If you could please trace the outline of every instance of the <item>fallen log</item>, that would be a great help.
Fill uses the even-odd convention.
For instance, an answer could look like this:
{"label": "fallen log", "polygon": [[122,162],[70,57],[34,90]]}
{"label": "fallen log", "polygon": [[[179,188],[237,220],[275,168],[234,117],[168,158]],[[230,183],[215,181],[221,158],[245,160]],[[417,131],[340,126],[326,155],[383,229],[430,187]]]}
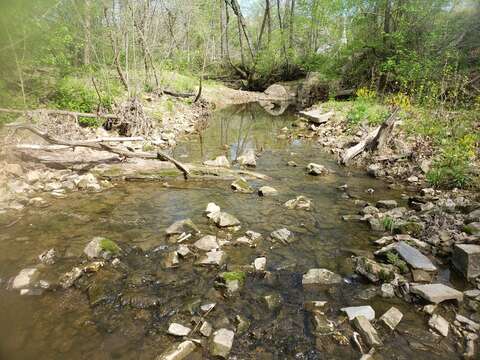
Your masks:
{"label": "fallen log", "polygon": [[183,173],[186,180],[190,174],[187,168],[181,163],[170,156],[159,151],[155,153],[139,152],[134,152],[112,147],[112,146],[106,144],[105,141],[88,140],[80,141],[69,141],[53,137],[47,133],[33,126],[22,124],[13,124],[8,126],[11,127],[16,131],[21,130],[26,130],[32,132],[46,141],[50,144],[57,145],[61,145],[73,148],[78,147],[83,147],[93,149],[93,150],[110,152],[126,158],[133,158],[156,159],[169,161],[173,164]]}
{"label": "fallen log", "polygon": [[387,144],[395,124],[397,120],[396,116],[398,109],[394,109],[389,117],[379,126],[373,130],[361,141],[355,145],[345,150],[341,158],[341,163],[346,165],[354,158],[360,154],[364,151],[380,150]]}

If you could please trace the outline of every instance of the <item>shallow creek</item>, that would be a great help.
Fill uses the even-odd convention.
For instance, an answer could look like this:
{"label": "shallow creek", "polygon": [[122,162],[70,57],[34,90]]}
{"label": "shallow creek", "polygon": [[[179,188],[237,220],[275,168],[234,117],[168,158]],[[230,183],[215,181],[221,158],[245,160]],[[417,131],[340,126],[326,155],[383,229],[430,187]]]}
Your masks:
{"label": "shallow creek", "polygon": [[[231,181],[200,181],[168,180],[170,187],[160,186],[160,182],[134,182],[117,184],[113,189],[99,193],[74,193],[63,199],[48,199],[51,206],[41,209],[29,209],[20,221],[0,234],[0,359],[153,359],[178,340],[165,333],[171,321],[194,327],[189,321],[198,317],[200,305],[207,302],[218,303],[207,318],[215,328],[236,328],[235,316],[240,315],[250,323],[247,331],[236,331],[231,357],[239,359],[358,359],[361,355],[354,345],[341,345],[329,335],[319,340],[314,336],[311,316],[304,308],[304,302],[310,300],[328,300],[326,312],[329,319],[339,323],[342,319],[341,307],[370,304],[375,310],[377,319],[393,304],[405,314],[395,333],[380,331],[386,345],[377,351],[378,359],[456,359],[454,344],[434,338],[428,330],[425,316],[398,298],[385,300],[379,296],[370,297],[375,288],[353,273],[351,255],[370,253],[375,249],[370,242],[380,237],[361,222],[342,222],[342,215],[357,213],[353,198],[373,201],[392,198],[403,204],[401,193],[389,189],[386,183],[367,177],[364,173],[339,167],[333,159],[312,141],[278,139],[285,126],[290,127],[295,118],[290,112],[274,117],[255,104],[226,108],[214,114],[206,130],[177,146],[173,155],[183,162],[198,162],[224,154],[232,161],[246,148],[254,148],[261,153],[255,170],[273,177],[271,181],[250,181],[254,188],[269,184],[280,192],[273,197],[234,193],[230,188]],[[204,234],[216,234],[217,230],[202,213],[209,202],[214,202],[241,221],[242,229],[234,235],[234,239],[251,230],[261,233],[265,238],[274,230],[286,227],[295,234],[295,243],[274,246],[264,238],[256,248],[245,246],[224,246],[228,257],[225,269],[196,267],[193,258],[181,260],[178,268],[166,269],[162,263],[166,253],[177,248],[165,239],[165,229],[178,219],[191,218]],[[125,266],[119,271],[108,265],[96,273],[82,277],[76,286],[66,290],[46,291],[40,296],[21,296],[15,291],[6,290],[8,279],[25,267],[38,266],[44,278],[54,284],[60,275],[82,262],[82,249],[95,236],[108,237],[129,251],[120,259]],[[215,279],[220,271],[242,269],[260,255],[266,256],[269,276],[248,273],[244,286],[237,295],[225,299],[214,288]],[[306,290],[301,285],[302,274],[311,268],[326,268],[344,277],[342,284]],[[313,211],[287,210],[282,203],[303,194],[313,200]],[[323,164],[335,173],[318,178],[306,174],[305,167],[310,162]],[[38,255],[53,246],[61,256],[55,265],[39,265]],[[280,294],[284,303],[272,310],[267,309],[262,297],[269,294]],[[100,284],[101,301],[92,306],[87,287]],[[190,359],[210,358],[207,347],[199,347]],[[336,187],[348,183],[348,196]],[[287,161],[295,161],[299,167],[287,167]],[[122,299],[140,299],[127,305]],[[156,303],[147,307],[141,298]],[[370,188],[376,189],[372,195],[365,191]],[[194,337],[203,337],[197,332]]]}

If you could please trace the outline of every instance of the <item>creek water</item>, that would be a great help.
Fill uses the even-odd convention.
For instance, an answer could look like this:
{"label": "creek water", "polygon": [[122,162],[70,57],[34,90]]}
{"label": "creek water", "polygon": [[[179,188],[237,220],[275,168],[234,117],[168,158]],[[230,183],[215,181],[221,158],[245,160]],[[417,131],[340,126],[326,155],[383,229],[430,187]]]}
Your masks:
{"label": "creek water", "polygon": [[[380,237],[363,223],[342,221],[342,215],[358,213],[353,198],[371,201],[393,198],[403,204],[400,192],[389,189],[386,183],[368,177],[362,172],[339,167],[333,158],[312,141],[281,139],[282,128],[291,126],[296,118],[289,111],[274,117],[257,104],[230,107],[216,112],[205,130],[176,146],[173,155],[183,162],[198,162],[224,154],[232,161],[248,147],[261,153],[255,170],[271,177],[269,181],[249,181],[255,189],[265,184],[276,188],[280,194],[271,197],[234,193],[228,181],[208,180],[200,181],[168,180],[170,187],[161,186],[158,182],[119,183],[112,189],[99,193],[74,193],[63,199],[49,199],[49,206],[41,209],[27,209],[19,222],[0,233],[0,359],[153,359],[178,340],[165,333],[172,320],[193,327],[191,320],[199,317],[199,305],[208,302],[218,303],[207,318],[215,328],[236,328],[236,316],[241,315],[249,324],[248,330],[236,332],[231,357],[239,359],[358,359],[362,354],[352,345],[341,345],[330,336],[316,337],[313,332],[312,317],[304,308],[305,300],[327,300],[326,316],[341,328],[348,328],[348,321],[341,323],[340,307],[371,304],[379,318],[390,306],[397,306],[405,315],[395,333],[383,331],[385,345],[377,351],[379,359],[453,359],[459,356],[447,340],[440,341],[429,332],[425,315],[399,299],[384,299],[374,294],[375,288],[353,273],[351,258],[353,254],[367,254],[373,251],[372,241]],[[183,259],[177,268],[166,269],[163,260],[168,252],[177,248],[165,239],[165,229],[177,220],[191,218],[204,234],[216,234],[218,230],[208,222],[203,213],[208,202],[214,202],[241,221],[242,229],[232,237],[237,238],[249,229],[266,236],[275,229],[287,228],[295,234],[295,241],[288,245],[275,245],[264,238],[256,248],[245,246],[224,246],[228,257],[224,269],[194,266],[194,259]],[[94,236],[109,237],[126,250],[121,270],[108,265],[96,273],[83,276],[73,288],[46,291],[37,296],[20,296],[18,292],[7,290],[7,280],[26,267],[37,266],[43,278],[55,285],[59,276],[81,262],[83,249]],[[219,271],[244,269],[259,255],[267,256],[268,277],[248,273],[244,285],[238,294],[225,298],[213,287]],[[309,268],[325,268],[340,274],[345,280],[340,284],[310,289],[302,288],[301,277]],[[303,194],[313,200],[312,211],[287,210],[282,203]],[[310,162],[320,163],[335,172],[329,175],[318,177],[305,174],[305,166]],[[53,246],[61,256],[55,265],[40,265],[37,256]],[[264,303],[263,296],[280,294],[283,304],[270,311]],[[191,359],[211,358],[206,347],[198,346]],[[336,188],[348,184],[347,193]],[[288,166],[287,161],[295,161],[299,167]],[[370,188],[376,189],[373,195],[365,191]],[[193,337],[203,338],[198,332]]]}

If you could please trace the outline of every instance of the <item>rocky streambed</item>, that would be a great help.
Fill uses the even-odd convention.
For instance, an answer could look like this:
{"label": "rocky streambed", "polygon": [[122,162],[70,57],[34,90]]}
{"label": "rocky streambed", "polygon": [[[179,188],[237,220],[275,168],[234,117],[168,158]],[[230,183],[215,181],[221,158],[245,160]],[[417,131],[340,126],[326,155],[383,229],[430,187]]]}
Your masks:
{"label": "rocky streambed", "polygon": [[175,147],[173,156],[187,162],[250,168],[269,176],[270,180],[188,180],[172,177],[161,185],[157,182],[119,183],[100,192],[72,193],[65,197],[48,197],[46,204],[27,204],[22,217],[6,225],[0,235],[0,357],[11,359],[49,358],[96,359],[205,359],[214,358],[249,359],[433,359],[453,359],[476,356],[479,325],[480,292],[475,281],[478,269],[478,202],[462,193],[455,197],[429,189],[420,190],[392,187],[359,171],[341,167],[313,141],[288,138],[297,119],[288,111],[276,117],[254,104],[227,108],[215,114],[206,130]]}

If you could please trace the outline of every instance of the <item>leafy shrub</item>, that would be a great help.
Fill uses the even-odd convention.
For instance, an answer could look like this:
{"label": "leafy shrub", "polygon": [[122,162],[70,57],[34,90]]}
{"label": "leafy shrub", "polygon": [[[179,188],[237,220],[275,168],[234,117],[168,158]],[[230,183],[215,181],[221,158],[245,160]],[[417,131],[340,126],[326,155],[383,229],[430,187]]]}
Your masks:
{"label": "leafy shrub", "polygon": [[377,96],[377,94],[375,90],[368,89],[368,88],[363,87],[356,90],[356,94],[357,98],[364,100],[370,101],[374,100]]}
{"label": "leafy shrub", "polygon": [[98,118],[91,118],[79,117],[78,120],[80,126],[87,127],[95,128],[99,127],[104,123]]}
{"label": "leafy shrub", "polygon": [[358,98],[354,103],[350,110],[347,114],[347,119],[350,124],[354,126],[359,124],[364,121],[370,125],[376,125],[380,124],[388,117],[388,113],[387,109],[383,106],[372,101],[365,100],[365,98]]}

